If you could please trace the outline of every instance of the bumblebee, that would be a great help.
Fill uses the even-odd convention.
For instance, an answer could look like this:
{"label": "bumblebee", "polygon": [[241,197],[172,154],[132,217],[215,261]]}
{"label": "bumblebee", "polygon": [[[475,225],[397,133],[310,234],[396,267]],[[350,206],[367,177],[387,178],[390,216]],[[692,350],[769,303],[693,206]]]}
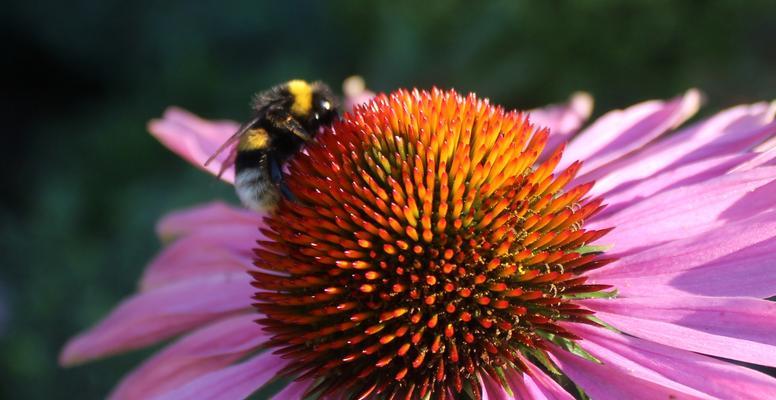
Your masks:
{"label": "bumblebee", "polygon": [[290,157],[300,150],[304,143],[313,139],[321,128],[334,122],[338,117],[339,102],[328,86],[321,82],[308,82],[301,80],[292,80],[256,94],[252,103],[254,115],[248,122],[244,123],[234,135],[224,143],[206,163],[210,162],[220,153],[237,142],[234,159],[236,192],[242,203],[247,207],[254,210],[263,210],[274,207],[281,194],[290,199],[294,198],[283,182],[283,166]]}

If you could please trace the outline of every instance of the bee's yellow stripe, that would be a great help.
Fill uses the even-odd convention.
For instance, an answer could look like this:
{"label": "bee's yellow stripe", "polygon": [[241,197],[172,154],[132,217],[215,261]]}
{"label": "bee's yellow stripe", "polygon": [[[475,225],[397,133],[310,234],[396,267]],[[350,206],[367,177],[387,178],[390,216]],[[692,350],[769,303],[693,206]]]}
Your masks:
{"label": "bee's yellow stripe", "polygon": [[245,134],[242,135],[238,144],[238,151],[242,151],[259,150],[265,149],[269,144],[269,136],[266,130],[260,128],[248,130]]}
{"label": "bee's yellow stripe", "polygon": [[288,90],[294,99],[294,103],[292,104],[291,111],[295,116],[307,116],[312,108],[312,87],[306,82],[302,80],[292,80],[288,82]]}

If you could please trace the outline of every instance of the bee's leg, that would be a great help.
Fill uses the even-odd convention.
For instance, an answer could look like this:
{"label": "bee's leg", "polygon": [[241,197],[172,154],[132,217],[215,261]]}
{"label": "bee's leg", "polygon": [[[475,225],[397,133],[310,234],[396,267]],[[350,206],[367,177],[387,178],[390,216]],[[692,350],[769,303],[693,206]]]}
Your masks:
{"label": "bee's leg", "polygon": [[301,124],[284,110],[280,109],[270,109],[266,115],[267,119],[278,129],[290,133],[304,141],[308,141],[312,139],[312,137]]}
{"label": "bee's leg", "polygon": [[282,172],[282,165],[280,161],[275,157],[270,157],[269,161],[269,165],[270,179],[275,185],[277,185],[280,191],[285,198],[292,201],[296,201],[296,198],[293,194],[289,189],[285,183]]}

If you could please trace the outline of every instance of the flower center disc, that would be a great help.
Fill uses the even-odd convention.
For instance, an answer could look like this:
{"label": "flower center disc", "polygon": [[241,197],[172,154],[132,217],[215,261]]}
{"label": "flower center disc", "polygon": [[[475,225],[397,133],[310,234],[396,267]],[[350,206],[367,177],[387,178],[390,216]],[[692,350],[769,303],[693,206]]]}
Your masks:
{"label": "flower center disc", "polygon": [[582,230],[582,222],[600,209],[602,200],[583,200],[593,183],[567,188],[582,164],[578,162],[553,175],[564,148],[556,149],[539,163],[549,132],[535,129],[522,114],[490,105],[486,100],[435,90],[385,94],[347,114],[292,161],[287,182],[298,201],[281,201],[277,211],[267,218],[266,241],[259,242],[254,276],[256,307],[267,317],[260,321],[273,336],[269,344],[291,361],[284,372],[311,381],[310,394],[331,394],[339,398],[443,398],[464,393],[476,398],[480,396],[480,376],[487,374],[502,382],[505,371],[522,371],[525,357],[541,356],[551,341],[578,339],[557,324],[561,322],[588,322],[589,311],[573,303],[574,295],[599,291],[607,286],[586,284],[582,273],[610,262],[583,248],[608,232]]}

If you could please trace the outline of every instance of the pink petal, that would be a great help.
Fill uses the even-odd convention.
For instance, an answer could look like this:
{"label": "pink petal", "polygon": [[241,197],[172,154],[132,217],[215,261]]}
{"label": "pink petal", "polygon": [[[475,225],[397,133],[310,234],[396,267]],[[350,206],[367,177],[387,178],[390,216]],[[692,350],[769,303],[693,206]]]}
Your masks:
{"label": "pink petal", "polygon": [[241,271],[250,266],[256,241],[266,239],[259,230],[263,225],[262,214],[223,204],[219,202],[213,202],[205,205],[171,213],[164,217],[157,225],[157,231],[160,237],[170,240],[179,237],[163,250],[149,265],[146,269],[140,283],[141,290],[146,290],[196,276],[210,274],[214,272]]}
{"label": "pink petal", "polygon": [[656,295],[674,295],[669,288],[675,288],[684,292],[702,295],[725,296],[753,296],[765,298],[776,295],[776,276],[773,272],[773,255],[776,251],[776,238],[772,237],[756,244],[683,273],[667,275],[670,280],[667,285],[661,285],[653,284],[651,294]]}
{"label": "pink petal", "polygon": [[733,171],[743,171],[765,166],[771,166],[776,165],[776,146],[761,153],[754,153],[757,155],[753,159],[736,167]]}
{"label": "pink petal", "polygon": [[482,400],[510,400],[509,394],[502,386],[499,382],[497,382],[487,374],[480,374],[480,379],[482,386]]}
{"label": "pink petal", "polygon": [[[162,119],[153,120],[149,122],[148,129],[150,133],[171,150],[197,167],[216,175],[221,171],[222,166],[231,164],[229,157],[232,152],[228,149],[223,152],[205,168],[204,164],[210,158],[222,144],[238,130],[239,125],[231,121],[206,121],[180,108],[172,107],[166,110]],[[234,169],[230,167],[225,170],[221,177],[225,182],[234,183]]]}
{"label": "pink petal", "polygon": [[[621,185],[617,190],[605,195],[605,200],[609,204],[596,218],[607,217],[665,190],[695,184],[721,176],[756,156],[754,153],[739,154],[716,157],[681,166],[675,169],[671,169],[648,178],[631,182],[626,185]],[[598,180],[594,188],[598,186]]]}
{"label": "pink petal", "polygon": [[202,375],[225,368],[250,352],[254,351],[267,339],[267,335],[255,321],[258,315],[251,313],[221,320],[190,334],[164,349],[145,362],[122,380],[110,397],[115,400],[126,399],[145,399],[180,386]]}
{"label": "pink petal", "polygon": [[564,167],[577,160],[585,160],[581,172],[583,174],[596,169],[625,155],[640,148],[671,129],[675,128],[695,113],[699,107],[701,99],[700,93],[696,90],[690,90],[683,95],[668,102],[652,101],[641,103],[624,110],[611,111],[599,119],[581,133],[571,142],[564,155],[564,159],[560,167]]}
{"label": "pink petal", "polygon": [[481,374],[480,376],[482,387],[483,400],[508,400],[513,398],[543,400],[572,400],[575,398],[567,392],[556,382],[549,377],[541,370],[523,358],[522,360],[529,370],[526,372],[520,372],[515,370],[509,369],[505,371],[505,376],[510,387],[514,393],[515,397],[510,396],[508,392],[503,388],[501,384],[486,374]]}
{"label": "pink petal", "polygon": [[550,105],[545,107],[529,111],[530,120],[535,126],[549,128],[551,133],[545,148],[551,152],[561,144],[568,141],[571,137],[589,117],[593,108],[593,98],[587,93],[580,92],[572,95],[567,103]]}
{"label": "pink petal", "polygon": [[712,399],[712,397],[703,395],[703,393],[672,381],[649,369],[638,365],[633,366],[630,361],[615,354],[607,354],[605,358],[598,354],[593,355],[603,362],[603,366],[559,349],[551,354],[551,358],[574,383],[583,389],[590,398],[598,400],[614,400],[629,399],[638,400],[669,399]]}
{"label": "pink petal", "polygon": [[620,330],[629,334],[659,343],[691,351],[768,366],[776,366],[776,303],[752,298],[731,298],[688,296],[673,296],[669,297],[646,297],[620,298],[612,300],[589,300],[581,302],[597,312],[597,316]]}
{"label": "pink petal", "polygon": [[596,185],[592,192],[597,195],[608,193],[624,183],[634,183],[653,176],[658,173],[669,171],[687,164],[715,157],[739,153],[749,148],[762,139],[776,132],[776,124],[772,122],[775,108],[765,103],[738,106],[724,111],[651,145],[639,153],[619,160],[595,171],[580,177],[579,180],[584,181],[596,180]]}
{"label": "pink petal", "polygon": [[256,227],[261,224],[263,215],[246,209],[231,206],[219,201],[213,202],[169,213],[158,222],[156,229],[158,236],[166,240],[217,227],[228,226],[249,226]]}
{"label": "pink petal", "polygon": [[758,145],[755,149],[756,151],[761,152],[769,151],[775,148],[776,148],[776,136],[770,138],[764,142]]}
{"label": "pink petal", "polygon": [[602,283],[614,285],[622,296],[638,297],[648,292],[650,296],[674,296],[688,293],[713,296],[746,296],[769,297],[776,294],[776,276],[773,272],[773,255],[776,251],[776,212],[770,212],[748,219],[724,225],[712,231],[654,247],[647,251],[625,256],[615,263],[590,273],[591,283]]}
{"label": "pink petal", "polygon": [[157,400],[186,400],[195,398],[201,400],[243,400],[274,378],[276,373],[285,365],[284,361],[270,352],[265,352],[244,362],[202,376],[176,389],[153,398]]}
{"label": "pink petal", "polygon": [[776,380],[753,370],[675,348],[612,332],[605,329],[575,324],[565,324],[565,328],[585,339],[581,343],[584,349],[604,364],[597,364],[556,348],[551,355],[566,374],[586,391],[592,398],[603,399],[708,398],[741,399],[763,398],[776,398]]}
{"label": "pink petal", "polygon": [[638,248],[644,249],[662,243],[709,231],[731,221],[743,219],[765,211],[773,207],[774,185],[769,184],[776,176],[776,168],[769,167],[725,175],[699,184],[682,187],[661,193],[654,196],[607,218],[595,219],[589,224],[591,229],[610,227],[617,228],[606,236],[608,243],[614,243],[616,252],[624,252]]}
{"label": "pink petal", "polygon": [[[604,283],[616,286],[622,296],[638,296],[646,292],[653,296],[674,296],[688,294],[715,296],[769,297],[776,295],[776,276],[773,272],[773,255],[776,251],[776,238],[770,238],[754,244],[738,243],[734,245],[740,248],[720,257],[709,253],[709,248],[715,251],[729,251],[710,246],[717,242],[703,242],[689,253],[667,251],[675,256],[658,256],[653,263],[647,262],[636,265],[623,264],[632,267],[620,275],[607,278],[605,273],[598,273],[591,279],[590,283]],[[741,224],[736,228],[747,229],[747,224]],[[646,270],[642,275],[636,270]],[[723,247],[729,243],[720,243]],[[670,246],[677,249],[681,246]]]}
{"label": "pink petal", "polygon": [[144,347],[207,323],[225,315],[250,308],[251,298],[255,291],[249,283],[251,279],[246,273],[221,274],[193,279],[135,295],[125,300],[104,319],[95,326],[69,341],[60,355],[60,364],[68,366],[82,363],[94,359]]}
{"label": "pink petal", "polygon": [[[757,103],[749,106],[740,106],[744,114],[736,120],[722,127],[702,125],[695,131],[688,132],[686,138],[679,135],[668,138],[658,146],[658,150],[667,149],[660,157],[665,157],[671,154],[671,158],[675,160],[668,168],[718,155],[735,153],[753,148],[756,144],[767,138],[776,134],[776,125],[773,121],[776,113],[776,103],[772,104]],[[717,122],[711,119],[710,124]],[[682,155],[676,159],[677,153]],[[685,147],[678,150],[677,147]]]}
{"label": "pink petal", "polygon": [[246,271],[252,264],[252,260],[250,248],[255,244],[255,238],[260,237],[258,232],[254,232],[255,228],[247,230],[234,242],[230,242],[229,246],[242,244],[243,249],[228,248],[224,243],[214,243],[208,236],[200,234],[190,236],[179,239],[164,249],[148,266],[144,272],[139,285],[141,292],[193,278],[218,273]]}
{"label": "pink petal", "polygon": [[548,376],[540,369],[527,360],[522,360],[528,369],[526,373],[521,373],[514,370],[509,370],[506,375],[509,382],[517,398],[524,399],[570,400],[575,398],[563,389],[560,385]]}

